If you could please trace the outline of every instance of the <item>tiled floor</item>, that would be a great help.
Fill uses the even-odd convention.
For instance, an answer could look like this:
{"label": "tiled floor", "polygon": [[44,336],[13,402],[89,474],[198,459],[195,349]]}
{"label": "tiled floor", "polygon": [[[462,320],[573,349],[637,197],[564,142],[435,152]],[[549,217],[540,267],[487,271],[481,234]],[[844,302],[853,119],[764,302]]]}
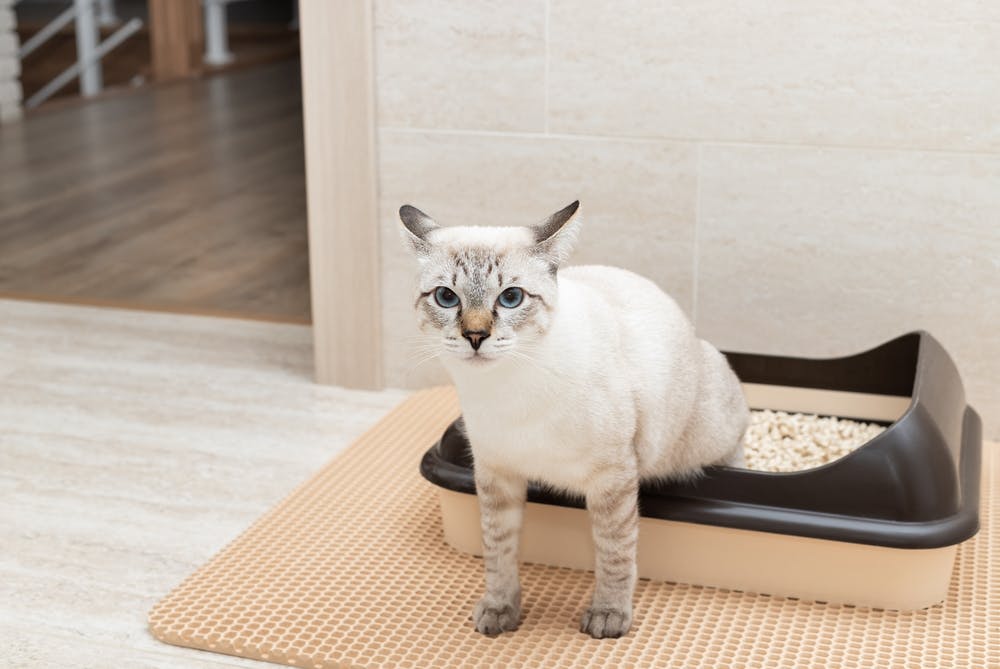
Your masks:
{"label": "tiled floor", "polygon": [[164,645],[149,637],[144,617],[152,604],[404,397],[402,390],[372,393],[317,386],[311,382],[311,339],[307,326],[0,300],[0,650],[1,667],[177,667],[266,666],[259,663]]}

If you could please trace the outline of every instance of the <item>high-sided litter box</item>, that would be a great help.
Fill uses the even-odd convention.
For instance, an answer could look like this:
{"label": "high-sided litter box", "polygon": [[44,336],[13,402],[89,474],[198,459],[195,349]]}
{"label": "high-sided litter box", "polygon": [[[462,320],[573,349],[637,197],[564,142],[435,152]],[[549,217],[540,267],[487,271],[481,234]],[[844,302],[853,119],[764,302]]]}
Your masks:
{"label": "high-sided litter box", "polygon": [[[640,493],[639,577],[880,608],[910,610],[941,603],[946,594],[958,544],[977,533],[980,478],[981,422],[975,411],[967,405],[957,368],[940,344],[926,332],[913,332],[854,356],[832,359],[809,359],[740,353],[725,353],[743,385],[750,407],[863,419],[889,425],[885,431],[845,457],[817,468],[790,473],[768,473],[725,467],[708,468],[704,477],[692,483],[644,485]],[[594,558],[589,520],[582,500],[530,486],[521,542],[522,561],[591,570]],[[468,443],[455,423],[421,460],[421,474],[439,488],[445,541],[461,552],[482,554],[478,508]]]}

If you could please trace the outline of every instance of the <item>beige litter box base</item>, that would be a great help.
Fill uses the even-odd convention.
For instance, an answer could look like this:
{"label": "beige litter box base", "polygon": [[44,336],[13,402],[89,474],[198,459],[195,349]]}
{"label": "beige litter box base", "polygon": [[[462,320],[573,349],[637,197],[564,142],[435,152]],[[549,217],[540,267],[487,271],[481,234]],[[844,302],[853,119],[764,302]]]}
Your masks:
{"label": "beige litter box base", "polygon": [[482,588],[481,561],[453,550],[444,542],[437,492],[416,470],[421,456],[459,412],[453,391],[443,387],[414,395],[156,605],[149,618],[151,633],[168,643],[304,667],[443,667],[478,666],[568,668],[591,666],[626,667],[922,667],[1000,667],[1000,585],[995,566],[1000,558],[1000,528],[996,528],[994,483],[1000,463],[995,445],[984,449],[982,532],[959,548],[945,604],[907,613],[808,603],[800,600],[642,580],[636,589],[634,627],[626,638],[595,641],[577,631],[578,619],[587,603],[593,577],[591,572],[526,564],[522,571],[525,616],[519,631],[491,639],[474,633],[468,616]]}
{"label": "beige litter box base", "polygon": [[[639,577],[796,597],[809,600],[903,610],[920,609],[943,601],[947,595],[957,545],[925,550],[899,549],[642,517],[637,559]],[[593,569],[594,555],[589,518],[585,510],[530,502],[526,506],[520,556],[523,561],[579,569]],[[477,555],[483,554],[477,496],[440,489],[444,536],[448,544],[460,551]]]}

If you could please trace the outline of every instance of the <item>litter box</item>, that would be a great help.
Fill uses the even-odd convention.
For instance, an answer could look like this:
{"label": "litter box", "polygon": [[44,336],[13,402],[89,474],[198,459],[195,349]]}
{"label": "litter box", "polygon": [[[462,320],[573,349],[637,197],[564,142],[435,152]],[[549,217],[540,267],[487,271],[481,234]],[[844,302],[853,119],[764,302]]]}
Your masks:
{"label": "litter box", "polygon": [[[968,405],[956,367],[941,345],[926,332],[912,332],[857,355],[827,360],[726,352],[751,407],[861,419],[888,425],[886,430],[846,456],[822,466],[802,471],[776,473],[717,466],[694,482],[643,485],[640,492],[639,577],[644,578],[884,609],[913,610],[935,605],[945,599],[958,545],[978,532],[981,453],[981,421]],[[525,562],[592,570],[594,557],[589,521],[583,500],[530,485],[521,540],[521,559]],[[469,445],[457,420],[422,458],[421,474],[438,487],[445,540],[456,550],[477,555],[482,553],[479,517]]]}

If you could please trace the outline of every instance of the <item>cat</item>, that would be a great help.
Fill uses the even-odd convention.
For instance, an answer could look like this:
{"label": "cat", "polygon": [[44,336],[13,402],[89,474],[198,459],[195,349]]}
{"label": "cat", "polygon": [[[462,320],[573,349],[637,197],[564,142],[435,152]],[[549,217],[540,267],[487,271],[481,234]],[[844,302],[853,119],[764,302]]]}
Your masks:
{"label": "cat", "polygon": [[477,631],[490,635],[517,629],[522,614],[517,552],[528,480],[585,498],[595,546],[595,586],[590,605],[581,618],[580,630],[596,638],[619,637],[631,629],[638,529],[637,497],[640,480],[673,479],[697,476],[706,464],[742,465],[742,439],[750,417],[740,384],[721,352],[699,338],[679,306],[654,283],[628,271],[606,266],[563,267],[579,233],[578,200],[534,227],[442,227],[412,205],[400,208],[401,234],[419,262],[419,286],[414,304],[420,329],[440,351],[441,361],[456,386],[473,457],[475,482],[480,506],[486,589],[471,617]]}

